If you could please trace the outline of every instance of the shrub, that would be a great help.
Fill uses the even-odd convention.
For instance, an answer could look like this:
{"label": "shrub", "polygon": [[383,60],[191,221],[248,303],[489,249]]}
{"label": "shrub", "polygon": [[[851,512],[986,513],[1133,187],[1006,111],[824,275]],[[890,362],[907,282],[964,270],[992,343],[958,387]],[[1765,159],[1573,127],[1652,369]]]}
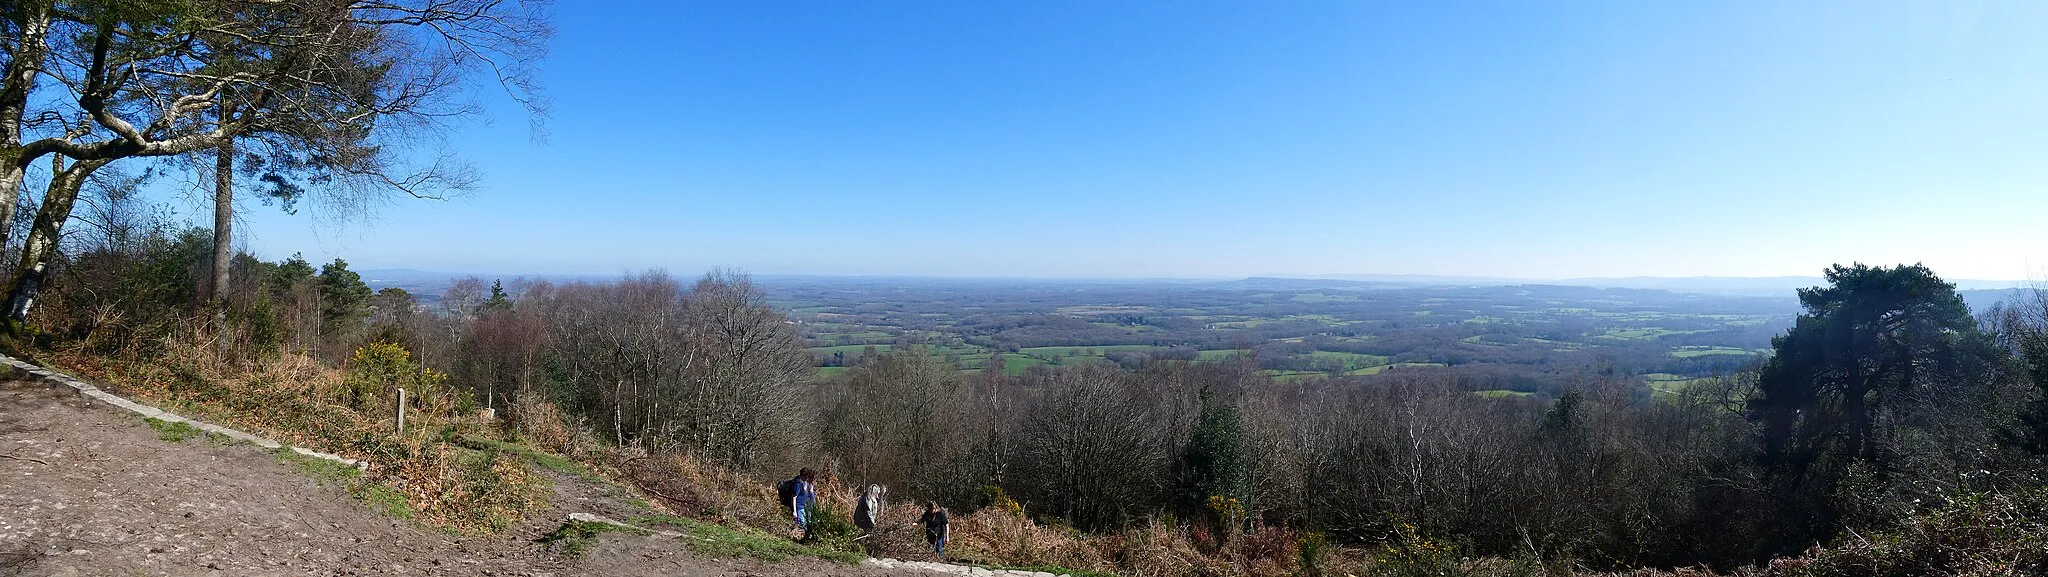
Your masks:
{"label": "shrub", "polygon": [[1383,547],[1375,559],[1371,574],[1375,577],[1461,577],[1468,574],[1460,560],[1457,545],[1418,535],[1416,526],[1403,523],[1397,524],[1396,538]]}
{"label": "shrub", "polygon": [[507,415],[507,425],[515,439],[549,451],[565,455],[575,455],[573,443],[575,435],[560,409],[553,403],[534,399],[527,395],[516,397]]}
{"label": "shrub", "polygon": [[1877,575],[2048,575],[2048,488],[2034,487],[2010,492],[1965,493],[1948,498],[1946,503],[1929,513],[1910,518],[1896,531],[1863,536],[1850,531],[1836,545],[1799,562],[1773,563],[1774,574],[1822,577]]}
{"label": "shrub", "polygon": [[1300,574],[1309,577],[1320,577],[1323,573],[1326,554],[1327,541],[1325,536],[1318,532],[1306,532],[1296,541],[1297,561]]}
{"label": "shrub", "polygon": [[[1200,392],[1201,408],[1199,418],[1181,458],[1181,490],[1184,498],[1206,507],[1213,512],[1221,512],[1215,501],[1220,497],[1235,501],[1246,495],[1246,486],[1249,468],[1243,420],[1237,408],[1228,402],[1217,398],[1208,389]],[[1239,519],[1227,518],[1218,520],[1227,525]]]}
{"label": "shrub", "polygon": [[1246,516],[1246,509],[1243,502],[1239,498],[1220,495],[1214,495],[1207,499],[1206,506],[1218,530],[1219,538],[1226,543],[1233,541],[1242,529]]}
{"label": "shrub", "polygon": [[356,349],[347,366],[343,401],[355,409],[374,412],[395,403],[396,389],[406,389],[408,410],[438,416],[456,416],[474,413],[477,408],[473,394],[449,387],[447,374],[420,365],[412,359],[411,353],[400,345],[390,342],[374,342]]}
{"label": "shrub", "polygon": [[811,536],[825,545],[837,547],[851,547],[852,540],[860,531],[852,524],[850,515],[839,512],[836,507],[827,506],[820,502],[814,502],[809,509],[809,517]]}
{"label": "shrub", "polygon": [[245,332],[246,344],[251,357],[257,359],[270,359],[278,354],[285,340],[286,328],[269,298],[259,298],[247,308],[229,308],[229,319],[232,324],[240,325]]}
{"label": "shrub", "polygon": [[408,436],[388,441],[369,441],[373,446],[373,475],[385,484],[398,487],[419,517],[435,525],[469,533],[490,533],[508,528],[527,511],[537,508],[545,502],[548,482],[532,474],[515,458],[502,458],[497,449],[469,450],[415,436]]}
{"label": "shrub", "polygon": [[990,485],[983,485],[976,489],[973,505],[974,510],[992,507],[1018,514],[1022,514],[1022,506],[1005,492],[1000,486]]}
{"label": "shrub", "polygon": [[947,547],[949,555],[972,563],[1020,567],[1065,567],[1078,570],[1110,568],[1104,555],[1076,531],[1037,524],[1020,512],[991,507],[952,520],[952,540]]}

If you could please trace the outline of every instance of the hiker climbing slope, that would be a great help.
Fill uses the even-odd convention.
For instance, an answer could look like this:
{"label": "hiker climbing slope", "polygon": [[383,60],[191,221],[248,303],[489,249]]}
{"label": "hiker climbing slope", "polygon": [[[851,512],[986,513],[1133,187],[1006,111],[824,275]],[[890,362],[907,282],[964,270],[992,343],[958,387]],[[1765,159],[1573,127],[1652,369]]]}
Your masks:
{"label": "hiker climbing slope", "polygon": [[810,525],[809,510],[815,500],[815,472],[809,468],[802,468],[796,477],[779,483],[777,487],[779,503],[789,510],[801,533],[800,539],[808,541],[812,538]]}
{"label": "hiker climbing slope", "polygon": [[936,502],[928,502],[926,511],[918,522],[925,526],[927,540],[932,546],[935,554],[941,562],[945,560],[944,548],[949,536],[949,519],[946,510],[938,506]]}
{"label": "hiker climbing slope", "polygon": [[869,485],[857,502],[854,512],[854,522],[862,531],[872,533],[878,525],[882,517],[886,488],[879,485]]}

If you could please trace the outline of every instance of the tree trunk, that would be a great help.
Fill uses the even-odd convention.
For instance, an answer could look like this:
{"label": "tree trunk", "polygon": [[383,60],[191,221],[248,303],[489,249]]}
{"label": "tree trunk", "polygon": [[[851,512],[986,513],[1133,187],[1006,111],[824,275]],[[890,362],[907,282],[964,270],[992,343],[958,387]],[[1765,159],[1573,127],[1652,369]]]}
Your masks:
{"label": "tree trunk", "polygon": [[4,139],[10,142],[0,143],[0,249],[3,249],[12,233],[14,219],[18,205],[25,173],[25,167],[18,163],[19,147],[18,139],[11,136]]}
{"label": "tree trunk", "polygon": [[10,235],[26,168],[24,159],[20,158],[23,117],[27,107],[26,102],[48,51],[46,39],[50,23],[50,6],[38,2],[24,12],[20,27],[19,44],[15,47],[4,78],[0,78],[0,246],[4,246]]}
{"label": "tree trunk", "polygon": [[212,271],[211,280],[206,293],[201,295],[200,302],[213,307],[218,330],[223,330],[227,293],[230,277],[233,251],[232,236],[234,144],[233,137],[222,139],[217,149],[216,176],[214,199],[214,213]]}
{"label": "tree trunk", "polygon": [[89,176],[99,168],[109,163],[111,159],[81,161],[67,169],[62,168],[62,156],[53,166],[53,177],[35,221],[25,241],[21,260],[9,288],[7,329],[17,335],[44,283],[48,259],[55,253],[65,221],[69,218],[80,190]]}
{"label": "tree trunk", "polygon": [[1866,378],[1860,367],[1852,365],[1849,376],[1850,382],[1845,393],[1843,412],[1847,423],[1845,452],[1853,459],[1865,459],[1867,441],[1872,428],[1866,399],[1869,389]]}

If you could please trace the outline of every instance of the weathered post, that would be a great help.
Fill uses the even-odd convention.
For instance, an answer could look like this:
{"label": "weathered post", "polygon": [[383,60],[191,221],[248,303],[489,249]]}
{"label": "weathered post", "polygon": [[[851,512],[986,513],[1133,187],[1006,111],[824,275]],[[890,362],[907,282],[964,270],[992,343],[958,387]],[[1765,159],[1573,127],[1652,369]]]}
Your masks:
{"label": "weathered post", "polygon": [[396,416],[397,430],[399,434],[403,433],[405,425],[406,399],[406,391],[402,388],[398,388]]}

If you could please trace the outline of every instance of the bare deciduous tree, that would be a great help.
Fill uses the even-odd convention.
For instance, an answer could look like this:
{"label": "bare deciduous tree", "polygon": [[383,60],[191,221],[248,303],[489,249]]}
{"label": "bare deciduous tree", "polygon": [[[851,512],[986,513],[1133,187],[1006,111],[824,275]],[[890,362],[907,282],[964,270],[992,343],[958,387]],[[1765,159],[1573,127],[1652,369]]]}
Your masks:
{"label": "bare deciduous tree", "polygon": [[1022,426],[1014,485],[1025,504],[1052,513],[1082,529],[1104,530],[1150,512],[1167,472],[1167,458],[1155,419],[1154,408],[1114,366],[1086,365],[1053,373]]}

